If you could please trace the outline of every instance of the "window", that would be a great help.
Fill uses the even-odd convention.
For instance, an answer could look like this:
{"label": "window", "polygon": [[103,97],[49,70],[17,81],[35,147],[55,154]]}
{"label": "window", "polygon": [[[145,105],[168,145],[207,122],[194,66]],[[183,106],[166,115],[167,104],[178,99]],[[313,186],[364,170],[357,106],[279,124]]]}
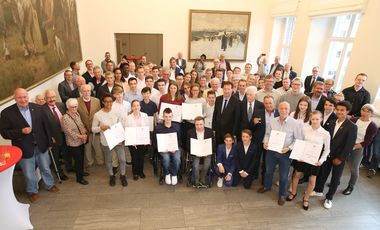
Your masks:
{"label": "window", "polygon": [[280,56],[280,62],[283,63],[287,63],[289,58],[291,49],[290,50],[295,24],[295,17],[293,16],[290,16],[286,17],[276,17],[275,19],[272,36],[271,49],[271,56]]}
{"label": "window", "polygon": [[343,15],[335,17],[334,20],[332,32],[330,34],[329,42],[328,46],[329,46],[325,63],[323,77],[326,79],[333,79],[336,81],[335,90],[340,92],[348,62],[350,57],[355,36],[357,32],[358,27],[360,20],[360,14],[350,14],[348,15]]}

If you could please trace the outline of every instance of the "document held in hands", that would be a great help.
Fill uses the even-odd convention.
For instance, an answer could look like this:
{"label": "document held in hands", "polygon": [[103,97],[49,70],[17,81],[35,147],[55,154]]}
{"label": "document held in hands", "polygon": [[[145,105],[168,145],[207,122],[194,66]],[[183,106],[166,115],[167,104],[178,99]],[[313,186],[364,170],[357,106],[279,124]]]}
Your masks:
{"label": "document held in hands", "polygon": [[124,141],[124,129],[121,123],[119,122],[110,127],[110,128],[104,131],[103,133],[107,142],[109,149],[113,150],[112,149],[121,142]]}
{"label": "document held in hands", "polygon": [[158,152],[170,152],[178,150],[178,143],[177,134],[175,131],[174,133],[156,134],[157,140],[157,144]]}
{"label": "document held in hands", "polygon": [[126,146],[143,145],[149,145],[150,143],[150,137],[149,126],[143,126],[139,127],[126,127],[125,130],[125,144]]}
{"label": "document held in hands", "polygon": [[323,146],[324,145],[316,144],[308,141],[298,140],[298,138],[295,142],[293,149],[291,153],[290,158],[293,159],[300,161],[305,162],[312,165],[316,165],[316,163],[318,163],[321,153]]}
{"label": "document held in hands", "polygon": [[202,140],[191,138],[190,141],[190,151],[191,155],[196,155],[194,156],[202,157],[212,155],[212,139],[210,138]]}
{"label": "document held in hands", "polygon": [[182,118],[182,110],[181,105],[177,105],[166,103],[161,103],[160,107],[159,118],[160,119],[162,120],[163,118],[163,112],[166,108],[170,108],[172,111],[173,116],[172,117],[172,121],[179,122],[181,122]]}
{"label": "document held in hands", "polygon": [[285,140],[286,136],[286,132],[277,131],[275,130],[271,130],[271,131],[268,144],[268,149],[279,153],[282,153],[282,150],[284,147]]}
{"label": "document held in hands", "polygon": [[202,109],[202,103],[197,103],[193,104],[187,103],[183,103],[182,106],[182,119],[187,120],[193,120],[198,116],[203,116]]}
{"label": "document held in hands", "polygon": [[150,131],[153,131],[154,129],[154,116],[148,116],[149,128]]}

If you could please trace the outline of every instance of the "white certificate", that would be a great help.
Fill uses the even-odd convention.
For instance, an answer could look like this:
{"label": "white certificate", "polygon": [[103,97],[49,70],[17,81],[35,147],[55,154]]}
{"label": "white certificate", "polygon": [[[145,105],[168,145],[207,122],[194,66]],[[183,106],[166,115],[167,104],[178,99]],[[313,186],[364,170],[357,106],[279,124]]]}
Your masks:
{"label": "white certificate", "polygon": [[180,105],[176,105],[167,103],[161,103],[159,115],[159,119],[163,119],[163,113],[164,109],[169,108],[172,110],[172,115],[173,113],[172,120],[172,121],[181,122],[182,110]]}
{"label": "white certificate", "polygon": [[154,129],[154,116],[148,116],[149,127],[149,131],[153,131]]}
{"label": "white certificate", "polygon": [[150,144],[150,137],[149,126],[143,126],[139,127],[126,127],[125,130],[125,144],[126,146],[141,145],[146,145]]}
{"label": "white certificate", "polygon": [[197,103],[193,104],[187,103],[183,103],[182,106],[182,119],[189,120],[193,120],[198,116],[202,116],[203,118],[202,103]]}
{"label": "white certificate", "polygon": [[157,138],[157,144],[158,152],[163,152],[174,151],[178,150],[178,143],[177,134],[175,131],[174,133],[156,134]]}
{"label": "white certificate", "polygon": [[293,149],[290,156],[291,159],[295,159],[312,165],[316,165],[316,164],[319,160],[323,146],[324,145],[316,144],[308,141],[298,140],[298,138],[295,142]]}
{"label": "white certificate", "polygon": [[202,140],[191,138],[190,141],[190,149],[191,155],[196,155],[194,156],[202,157],[212,155],[212,139],[210,138]]}
{"label": "white certificate", "polygon": [[121,123],[120,122],[113,125],[108,129],[103,132],[104,135],[108,145],[109,149],[113,150],[112,149],[121,142],[124,141],[124,129]]}
{"label": "white certificate", "polygon": [[279,153],[282,153],[282,150],[284,147],[285,140],[286,136],[286,132],[277,131],[275,130],[271,130],[271,131],[268,144],[268,149]]}

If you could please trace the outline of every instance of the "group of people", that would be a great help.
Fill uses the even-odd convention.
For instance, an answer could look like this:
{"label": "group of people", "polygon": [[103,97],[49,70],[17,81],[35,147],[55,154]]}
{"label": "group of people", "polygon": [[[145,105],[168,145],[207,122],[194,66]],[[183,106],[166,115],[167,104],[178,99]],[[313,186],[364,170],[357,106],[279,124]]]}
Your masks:
{"label": "group of people", "polygon": [[[96,164],[105,166],[110,186],[115,186],[118,173],[122,187],[128,186],[126,164],[132,164],[132,180],[144,179],[144,157],[159,154],[162,162],[165,184],[174,185],[178,183],[181,160],[186,152],[192,159],[193,186],[197,188],[207,187],[212,182],[209,172],[214,172],[217,177],[217,187],[238,186],[241,181],[245,189],[249,189],[254,181],[261,178],[259,193],[271,191],[275,169],[279,165],[279,206],[296,198],[299,181],[309,181],[303,196],[303,209],[308,210],[310,196],[322,196],[326,181],[332,171],[330,186],[324,203],[324,208],[331,208],[333,197],[337,190],[347,160],[350,166],[351,178],[343,194],[348,195],[352,193],[359,175],[359,167],[362,162],[369,167],[368,177],[375,175],[380,158],[379,145],[379,117],[374,107],[370,104],[370,93],[363,87],[368,75],[360,73],[356,76],[354,85],[337,94],[333,89],[334,79],[325,79],[319,75],[319,67],[314,67],[311,74],[302,81],[292,69],[290,64],[281,65],[278,56],[269,68],[265,54],[261,54],[257,61],[258,72],[252,74],[252,64],[246,63],[243,73],[238,66],[233,68],[222,53],[219,59],[214,59],[212,68],[206,68],[205,55],[195,62],[191,71],[187,73],[186,62],[181,53],[170,59],[168,67],[161,67],[147,61],[144,56],[138,64],[125,58],[117,65],[111,59],[110,53],[106,52],[105,57],[100,66],[94,66],[92,60],[86,60],[86,72],[81,75],[79,63],[71,63],[71,70],[64,71],[64,79],[58,86],[60,102],[54,90],[46,90],[44,94],[36,98],[36,104],[29,102],[28,92],[21,88],[15,89],[14,98],[17,103],[1,111],[0,126],[1,135],[23,150],[23,157],[20,164],[25,176],[27,192],[32,203],[38,199],[38,182],[35,172],[35,166],[39,168],[47,190],[58,192],[50,168],[49,150],[56,165],[58,179],[68,180],[60,163],[62,159],[67,172],[75,172],[77,182],[83,185],[90,183],[84,178],[90,174],[86,170]],[[123,141],[111,149],[104,133],[119,122],[124,128],[149,126],[153,120],[154,128],[150,135],[152,144],[124,146]],[[296,140],[302,140],[323,146],[317,162],[310,164],[289,158]],[[180,105],[185,104],[200,104],[203,115],[180,121],[173,121],[176,112],[164,104]],[[212,139],[212,153],[200,156],[192,153],[191,139],[203,140]],[[175,133],[178,146],[158,152],[157,135]],[[286,132],[286,137],[281,151],[274,151],[269,145],[272,131]],[[373,143],[371,163],[367,160]]]}

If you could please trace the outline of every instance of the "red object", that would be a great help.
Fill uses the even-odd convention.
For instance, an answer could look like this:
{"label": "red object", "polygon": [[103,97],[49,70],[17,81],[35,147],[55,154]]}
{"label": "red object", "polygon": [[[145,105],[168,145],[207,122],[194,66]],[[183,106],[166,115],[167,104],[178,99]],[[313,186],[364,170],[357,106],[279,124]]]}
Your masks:
{"label": "red object", "polygon": [[0,172],[4,171],[14,165],[21,159],[22,155],[22,150],[19,148],[15,146],[7,146],[3,145],[1,146],[0,147]]}

